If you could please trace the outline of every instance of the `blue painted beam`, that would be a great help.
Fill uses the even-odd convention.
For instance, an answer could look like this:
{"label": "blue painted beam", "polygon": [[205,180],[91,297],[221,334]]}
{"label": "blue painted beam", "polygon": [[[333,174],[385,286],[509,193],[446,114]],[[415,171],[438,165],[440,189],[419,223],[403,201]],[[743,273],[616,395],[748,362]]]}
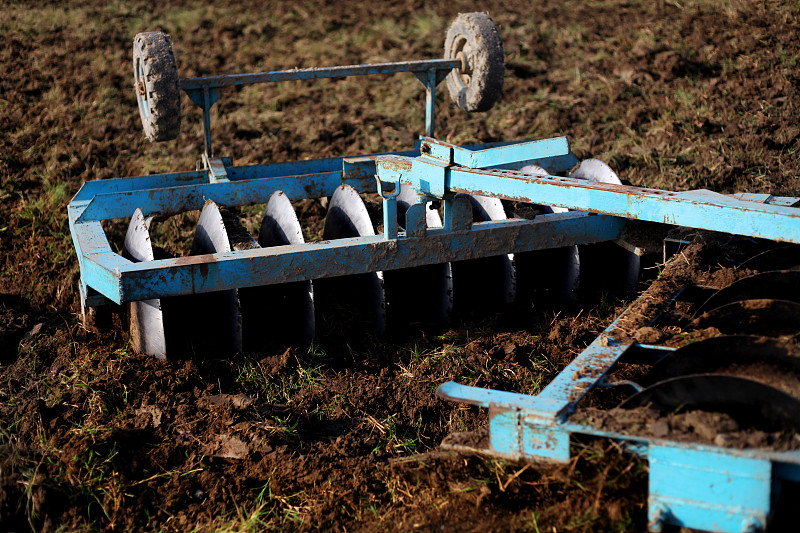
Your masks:
{"label": "blue painted beam", "polygon": [[207,170],[159,174],[147,176],[109,179],[88,181],[83,184],[78,192],[72,199],[71,203],[90,200],[97,194],[109,194],[139,190],[152,189],[207,183],[208,181]]}
{"label": "blue painted beam", "polygon": [[488,195],[524,202],[565,207],[571,209],[625,217],[629,219],[642,220],[756,237],[785,242],[800,243],[800,209],[776,205],[755,203],[708,191],[672,192],[648,188],[589,182],[577,179],[552,177],[536,177],[498,171],[453,168],[448,170],[446,187],[448,191]]}
{"label": "blue painted beam", "polygon": [[[117,255],[92,257],[96,267],[107,272],[102,279],[109,275],[117,277],[115,286],[94,286],[95,274],[86,276],[88,284],[115,302],[145,300],[155,298],[281,283],[395,269],[525,251],[612,240],[617,238],[627,223],[622,219],[576,213],[541,216],[532,221],[517,219],[473,224],[472,230],[448,232],[442,228],[428,230],[424,238],[410,239],[401,234],[397,240],[385,240],[381,235],[278,247],[221,253],[139,263],[132,263]],[[83,249],[83,235],[79,229],[79,239]]]}
{"label": "blue painted beam", "polygon": [[422,139],[421,149],[422,153],[428,153],[433,157],[442,158],[445,162],[452,163],[475,169],[493,167],[525,161],[533,161],[565,156],[571,153],[568,137],[560,137],[548,139],[522,142],[509,145],[482,149],[473,149],[458,146],[431,138],[427,137]]}
{"label": "blue painted beam", "polygon": [[78,220],[78,222],[119,218],[129,218],[136,208],[140,208],[145,216],[156,213],[163,215],[170,215],[202,208],[207,200],[212,200],[223,206],[235,206],[266,203],[273,192],[281,190],[293,201],[332,195],[335,189],[343,183],[348,183],[359,189],[375,188],[373,177],[365,177],[343,180],[341,171],[335,171],[310,175],[236,181],[132,191],[95,195]]}
{"label": "blue painted beam", "polygon": [[[344,161],[352,159],[362,159],[388,155],[396,155],[414,157],[420,154],[419,150],[404,151],[329,158],[264,164],[232,167],[228,171],[231,181],[282,177],[340,171],[342,170]],[[374,160],[371,174],[375,174]]]}
{"label": "blue painted beam", "polygon": [[548,176],[530,176],[511,171],[449,167],[441,171],[442,162],[422,156],[414,159],[395,156],[385,156],[377,159],[378,176],[385,181],[400,181],[435,197],[458,192],[496,197],[529,203],[565,207],[569,209],[623,217],[628,219],[641,220],[762,238],[785,242],[800,243],[800,209],[790,207],[746,201],[706,190],[675,192],[630,186],[591,182],[579,179]]}
{"label": "blue painted beam", "polygon": [[436,391],[437,397],[444,400],[457,402],[485,408],[492,406],[503,408],[537,409],[538,405],[536,396],[509,392],[464,385],[451,381],[439,385]]}
{"label": "blue painted beam", "polygon": [[[402,151],[316,159],[232,167],[232,159],[223,157],[230,180],[235,181],[316,174],[341,171],[345,160],[372,160],[369,165],[361,165],[364,174],[376,174],[374,157],[392,155],[412,157],[421,155],[418,149]],[[155,174],[155,175],[86,181],[70,203],[90,200],[96,195],[209,183],[207,170]],[[576,164],[578,160],[573,157],[567,161],[563,158],[556,158],[552,161],[528,161],[505,166],[518,168],[524,164],[542,163],[542,166],[556,172],[567,170]],[[507,146],[520,143],[525,141],[508,141],[510,142],[478,144],[467,146],[468,149],[482,150],[498,146]],[[375,192],[374,183],[370,183],[367,189],[361,192]]]}
{"label": "blue painted beam", "polygon": [[553,400],[558,409],[557,414],[564,416],[568,415],[571,408],[608,373],[611,368],[624,354],[633,345],[633,341],[622,342],[614,338],[610,333],[616,330],[620,321],[626,314],[622,314],[577,357],[566,367],[540,393],[537,397]]}

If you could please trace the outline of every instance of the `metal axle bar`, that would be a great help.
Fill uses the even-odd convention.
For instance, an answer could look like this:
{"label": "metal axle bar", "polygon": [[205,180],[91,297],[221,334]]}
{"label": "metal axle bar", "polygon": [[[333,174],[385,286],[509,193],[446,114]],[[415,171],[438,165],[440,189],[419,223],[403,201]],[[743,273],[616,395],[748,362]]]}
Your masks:
{"label": "metal axle bar", "polygon": [[180,79],[180,86],[182,90],[188,91],[246,85],[327,78],[337,78],[406,72],[447,71],[461,67],[461,59],[436,59],[426,60],[327,67],[316,67],[266,72],[212,76]]}

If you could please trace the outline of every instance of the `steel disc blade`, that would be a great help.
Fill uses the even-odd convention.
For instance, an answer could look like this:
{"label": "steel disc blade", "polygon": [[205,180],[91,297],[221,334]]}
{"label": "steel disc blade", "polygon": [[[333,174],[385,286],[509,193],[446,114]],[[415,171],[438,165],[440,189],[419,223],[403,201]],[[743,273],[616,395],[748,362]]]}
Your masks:
{"label": "steel disc blade", "polygon": [[265,247],[304,243],[302,229],[293,207],[288,197],[281,191],[276,191],[271,195],[266,207],[260,228],[258,241],[261,246]]}
{"label": "steel disc blade", "polygon": [[600,160],[596,159],[587,159],[582,161],[577,169],[570,173],[570,178],[583,179],[595,182],[614,184],[621,184],[621,181],[616,173],[607,164]]}
{"label": "steel disc blade", "polygon": [[[357,191],[349,185],[341,185],[335,191],[328,204],[328,213],[324,222],[323,236],[325,240],[375,235],[375,231],[367,209]],[[382,271],[354,276],[349,276],[352,285],[346,289],[338,291],[339,297],[348,301],[360,300],[369,306],[376,331],[380,334],[385,333],[386,323],[386,301]],[[325,281],[324,286],[341,285],[346,278],[334,278],[331,282]]]}
{"label": "steel disc blade", "polygon": [[[496,307],[514,302],[516,295],[516,272],[513,253],[475,260],[452,262],[452,268],[456,300],[455,307],[463,309],[480,309]],[[494,220],[505,220],[507,216],[502,202],[498,199],[474,195],[460,194],[456,196],[469,199],[472,206],[474,222],[482,222]]]}
{"label": "steel disc blade", "polygon": [[[652,367],[641,383],[645,385],[685,375],[705,373],[718,373],[739,375],[743,377],[756,377],[762,367],[769,366],[780,381],[784,377],[800,384],[797,379],[800,375],[800,350],[792,344],[762,337],[741,335],[725,335],[692,343],[667,355]],[[779,387],[788,392],[787,388]]]}
{"label": "steel disc blade", "polygon": [[[629,293],[634,292],[637,286],[641,270],[641,258],[632,252],[613,243],[600,243],[580,247],[583,258],[583,267],[581,284],[582,290],[591,290]],[[621,181],[617,174],[605,163],[597,159],[587,159],[582,161],[579,167],[570,174],[570,178],[584,179],[588,181],[621,185]]]}
{"label": "steel disc blade", "polygon": [[[448,322],[452,312],[453,302],[452,270],[451,263],[444,263],[384,272],[386,293],[389,304],[389,322],[396,325],[405,324],[415,320],[443,324]],[[417,194],[412,187],[402,184],[397,200],[398,223],[402,229],[406,227],[405,215],[409,208],[417,203]],[[427,202],[425,214],[427,228],[443,227],[439,212],[431,208],[431,203]],[[424,303],[418,296],[424,295]]]}
{"label": "steel disc blade", "polygon": [[477,195],[460,194],[459,196],[467,197],[472,205],[474,222],[483,222],[497,220],[505,220],[507,216],[505,209],[500,199]]}
{"label": "steel disc blade", "polygon": [[354,188],[348,185],[340,185],[335,191],[328,204],[328,213],[325,220],[323,232],[323,239],[327,240],[343,238],[375,235],[375,230],[366,207],[362,199]]}
{"label": "steel disc blade", "polygon": [[800,304],[791,301],[767,299],[754,299],[729,303],[708,311],[704,313],[693,321],[690,326],[697,329],[701,328],[714,327],[726,334],[747,334],[773,336],[792,335],[800,332]]}
{"label": "steel disc blade", "polygon": [[788,270],[786,271],[770,271],[757,274],[740,279],[715,293],[697,309],[697,315],[736,301],[762,299],[776,299],[796,302],[800,303],[800,271]]}
{"label": "steel disc blade", "polygon": [[[397,201],[398,224],[405,229],[405,216],[409,207],[417,203],[417,195],[414,189],[410,186],[405,184],[401,184],[401,189],[396,201]],[[442,227],[442,222],[438,211],[431,209],[431,202],[426,203],[426,222],[428,228],[435,228]]]}
{"label": "steel disc blade", "polygon": [[201,213],[195,232],[192,250],[192,255],[215,253],[230,252],[231,248],[223,219],[217,204],[211,201],[207,201]]}
{"label": "steel disc blade", "polygon": [[515,254],[515,263],[517,274],[517,294],[518,300],[526,305],[556,307],[570,307],[576,304],[580,280],[581,262],[578,246],[570,246],[525,253]]}
{"label": "steel disc blade", "polygon": [[550,175],[547,170],[542,167],[538,165],[527,165],[520,168],[519,171],[524,174],[540,176],[545,176]]}
{"label": "steel disc blade", "polygon": [[[130,302],[129,307],[131,340],[134,350],[138,353],[153,355],[160,359],[166,359],[167,350],[163,312],[160,299],[153,299],[144,301]],[[147,225],[141,210],[137,208],[129,224],[123,247],[122,255],[133,262],[151,261],[155,259]]]}
{"label": "steel disc blade", "polygon": [[708,374],[702,374],[669,379],[658,383],[634,395],[621,404],[621,408],[651,407],[664,413],[668,412],[697,410],[726,413],[743,425],[769,431],[778,431],[788,429],[795,431],[800,430],[800,400],[793,397],[777,389],[753,380],[728,375]]}
{"label": "steel disc blade", "polygon": [[[312,280],[253,288],[256,295],[253,299],[258,300],[257,309],[250,310],[255,306],[247,305],[247,310],[262,323],[261,326],[280,333],[297,331],[302,342],[308,343],[314,338],[315,328],[314,290]],[[289,198],[281,191],[277,191],[271,195],[267,204],[260,228],[258,243],[263,247],[269,247],[305,243],[301,226]],[[245,300],[251,298],[241,289],[240,296],[244,304]]]}
{"label": "steel disc blade", "polygon": [[783,270],[800,270],[800,246],[796,245],[788,245],[771,249],[754,256],[743,263],[739,268],[760,271]]}
{"label": "steel disc blade", "polygon": [[640,257],[614,242],[603,242],[579,246],[581,258],[581,273],[580,288],[582,293],[602,292],[619,293],[631,293],[635,291],[640,276],[641,266],[641,261]]}
{"label": "steel disc blade", "polygon": [[[525,305],[571,307],[576,303],[580,277],[580,258],[577,245],[560,248],[550,249],[533,252],[515,254],[514,258],[517,274],[517,293],[519,301]],[[537,165],[527,165],[520,168],[520,173],[541,176],[551,175],[546,169]],[[564,207],[536,205],[535,209],[544,215],[568,212]]]}
{"label": "steel disc blade", "polygon": [[[237,289],[232,289],[198,295],[196,304],[199,316],[195,316],[195,325],[194,330],[200,334],[189,339],[196,353],[213,354],[218,351],[225,354],[242,351],[242,318]],[[214,202],[208,201],[203,209],[196,228],[192,251],[192,255],[220,253],[233,251],[221,210]],[[245,240],[245,242],[251,248],[253,243]]]}

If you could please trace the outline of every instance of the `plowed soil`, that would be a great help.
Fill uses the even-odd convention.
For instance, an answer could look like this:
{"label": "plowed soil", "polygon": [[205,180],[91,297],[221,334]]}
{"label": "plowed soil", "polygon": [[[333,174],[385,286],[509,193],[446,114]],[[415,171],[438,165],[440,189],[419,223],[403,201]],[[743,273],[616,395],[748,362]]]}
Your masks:
{"label": "plowed soil", "polygon": [[[0,531],[112,530],[187,531],[308,530],[645,531],[648,466],[606,441],[576,442],[571,463],[554,467],[444,451],[438,445],[452,432],[478,431],[488,423],[485,411],[437,400],[434,388],[447,381],[531,394],[538,392],[624,309],[631,298],[594,291],[571,309],[538,308],[458,317],[447,329],[414,324],[383,338],[345,326],[341,316],[318,316],[318,339],[310,349],[285,344],[228,358],[177,357],[163,362],[133,353],[121,313],[101,328],[81,324],[77,288],[79,271],[69,232],[66,205],[84,181],[194,169],[203,147],[198,108],[184,97],[183,134],[175,141],[149,145],[142,132],[132,86],[131,43],[136,32],[160,30],[172,35],[181,77],[440,57],[446,26],[458,12],[488,11],[499,26],[507,55],[503,99],[488,113],[469,115],[451,105],[443,84],[437,94],[437,137],[460,144],[569,135],[576,155],[606,160],[626,182],[641,186],[798,196],[800,133],[800,10],[796,2],[724,0],[633,2],[538,1],[332,3],[304,2],[182,4],[127,2],[4,3],[0,9],[0,433]],[[215,152],[249,164],[408,149],[423,130],[424,98],[412,76],[275,85],[226,91],[214,111]],[[188,213],[161,223],[156,243],[174,256],[187,254],[196,216]],[[306,228],[318,227],[325,210],[316,202],[298,207]],[[128,221],[106,224],[112,246],[118,248]],[[724,247],[703,264],[709,276],[726,260]],[[260,221],[260,207],[240,212],[251,233]]]}

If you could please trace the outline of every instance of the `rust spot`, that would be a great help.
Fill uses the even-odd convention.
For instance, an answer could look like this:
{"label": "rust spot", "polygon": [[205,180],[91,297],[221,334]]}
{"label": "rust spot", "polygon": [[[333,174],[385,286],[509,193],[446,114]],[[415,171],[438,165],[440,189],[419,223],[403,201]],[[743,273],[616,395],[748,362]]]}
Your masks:
{"label": "rust spot", "polygon": [[217,262],[212,254],[205,254],[201,255],[179,257],[172,260],[171,261],[173,265],[170,269],[179,269],[186,266],[199,265]]}
{"label": "rust spot", "polygon": [[384,168],[391,170],[401,171],[406,170],[410,170],[412,163],[410,159],[405,159],[403,158],[386,156],[386,157],[378,160],[377,164]]}
{"label": "rust spot", "polygon": [[505,407],[500,407],[496,405],[492,404],[489,410],[489,419],[490,421],[497,416],[502,415],[513,410]]}

